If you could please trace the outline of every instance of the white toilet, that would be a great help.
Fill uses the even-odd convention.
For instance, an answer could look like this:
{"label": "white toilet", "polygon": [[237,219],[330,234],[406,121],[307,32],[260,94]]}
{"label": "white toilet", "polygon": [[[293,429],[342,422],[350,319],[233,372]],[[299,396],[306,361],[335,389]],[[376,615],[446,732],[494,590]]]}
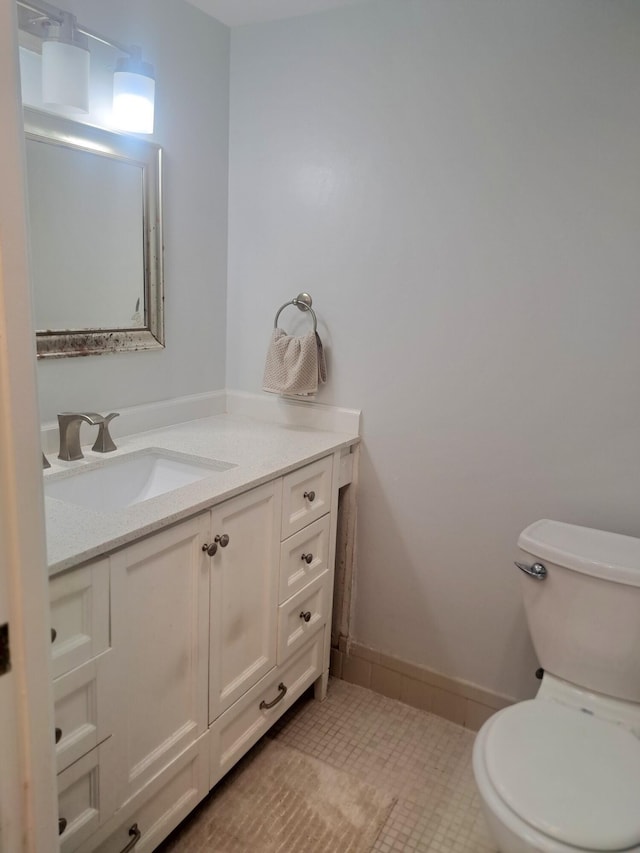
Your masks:
{"label": "white toilet", "polygon": [[523,531],[517,543],[526,555],[519,564],[526,615],[533,642],[544,673],[537,698],[514,705],[492,716],[478,733],[474,746],[473,769],[488,825],[500,853],[583,853],[587,851],[640,851],[640,539],[542,519]]}

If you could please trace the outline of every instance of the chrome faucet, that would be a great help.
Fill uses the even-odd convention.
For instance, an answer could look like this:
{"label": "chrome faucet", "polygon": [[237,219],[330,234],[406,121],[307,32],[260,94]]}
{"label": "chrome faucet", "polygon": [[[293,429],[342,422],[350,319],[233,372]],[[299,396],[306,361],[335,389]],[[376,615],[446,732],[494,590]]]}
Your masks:
{"label": "chrome faucet", "polygon": [[63,412],[58,415],[60,446],[58,458],[67,461],[71,461],[84,458],[80,444],[80,427],[83,422],[99,427],[98,438],[91,449],[100,452],[106,452],[117,449],[109,433],[108,424],[119,413],[114,413],[104,416],[94,412],[82,413]]}

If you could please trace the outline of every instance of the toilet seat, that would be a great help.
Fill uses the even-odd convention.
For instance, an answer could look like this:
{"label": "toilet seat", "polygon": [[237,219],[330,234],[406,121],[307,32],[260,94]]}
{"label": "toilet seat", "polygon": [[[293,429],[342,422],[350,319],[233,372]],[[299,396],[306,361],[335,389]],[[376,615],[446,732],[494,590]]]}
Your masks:
{"label": "toilet seat", "polygon": [[[575,851],[640,851],[640,741],[627,730],[556,702],[538,699],[516,704],[493,716],[479,732],[474,750],[474,771],[484,803],[499,821],[527,845],[516,849],[552,851],[556,853]],[[576,783],[581,789],[576,797]]]}
{"label": "toilet seat", "polygon": [[485,804],[501,822],[520,838],[532,845],[521,849],[560,851],[619,851],[640,850],[640,741],[629,731],[574,708],[551,701],[536,699],[514,705],[493,716],[479,733],[474,754],[474,770]]}

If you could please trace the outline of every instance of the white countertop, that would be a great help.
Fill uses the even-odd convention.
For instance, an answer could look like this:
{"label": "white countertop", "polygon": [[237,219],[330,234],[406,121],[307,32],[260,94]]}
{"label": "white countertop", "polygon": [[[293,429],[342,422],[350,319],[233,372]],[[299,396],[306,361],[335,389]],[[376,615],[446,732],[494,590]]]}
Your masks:
{"label": "white countertop", "polygon": [[338,449],[355,444],[359,440],[357,434],[333,432],[262,422],[245,416],[225,414],[117,439],[118,450],[108,454],[93,453],[88,447],[83,448],[85,460],[62,462],[54,457],[44,477],[99,461],[106,463],[117,456],[152,447],[233,464],[237,466],[129,507],[102,513],[45,496],[48,566],[51,575],[112,551],[156,530],[194,515],[234,495],[279,476]]}

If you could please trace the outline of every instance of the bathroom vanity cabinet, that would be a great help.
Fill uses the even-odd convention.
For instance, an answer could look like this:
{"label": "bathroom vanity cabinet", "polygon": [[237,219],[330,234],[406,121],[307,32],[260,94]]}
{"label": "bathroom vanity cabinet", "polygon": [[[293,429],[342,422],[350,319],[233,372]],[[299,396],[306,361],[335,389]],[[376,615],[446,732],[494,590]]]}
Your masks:
{"label": "bathroom vanity cabinet", "polygon": [[93,562],[52,576],[50,585],[61,853],[114,853],[152,851],[295,700],[314,682],[317,699],[325,696],[328,674],[338,488],[345,481],[344,448],[214,505],[197,515],[151,534]]}

